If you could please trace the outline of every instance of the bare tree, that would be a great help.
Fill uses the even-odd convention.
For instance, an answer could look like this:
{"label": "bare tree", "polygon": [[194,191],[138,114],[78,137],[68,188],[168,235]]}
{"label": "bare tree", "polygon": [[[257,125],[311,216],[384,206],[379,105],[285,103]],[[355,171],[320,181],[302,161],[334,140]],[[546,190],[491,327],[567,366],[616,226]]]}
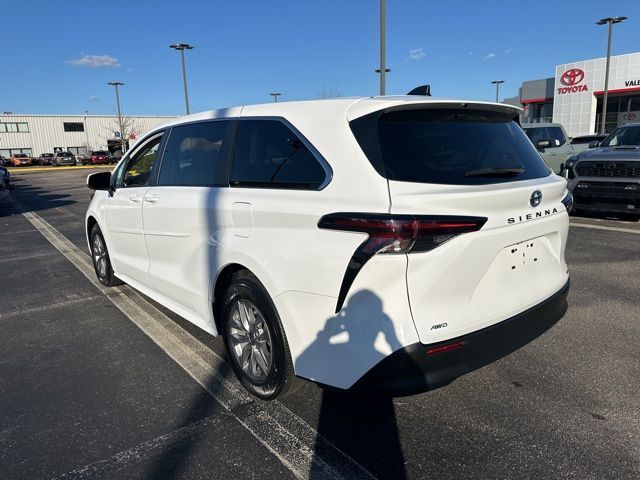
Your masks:
{"label": "bare tree", "polygon": [[[120,141],[120,148],[123,154],[126,152],[126,148],[127,142],[131,139],[135,139],[142,131],[142,130],[137,119],[129,116],[122,116],[119,118],[116,116],[110,119],[108,124],[103,124],[102,128],[107,132],[106,135],[100,135],[101,138],[108,141],[113,141],[114,137],[118,138]],[[117,134],[122,134],[120,139]]]}
{"label": "bare tree", "polygon": [[324,99],[334,98],[338,98],[342,96],[340,92],[336,86],[332,87],[323,86],[320,91],[320,93],[319,98]]}

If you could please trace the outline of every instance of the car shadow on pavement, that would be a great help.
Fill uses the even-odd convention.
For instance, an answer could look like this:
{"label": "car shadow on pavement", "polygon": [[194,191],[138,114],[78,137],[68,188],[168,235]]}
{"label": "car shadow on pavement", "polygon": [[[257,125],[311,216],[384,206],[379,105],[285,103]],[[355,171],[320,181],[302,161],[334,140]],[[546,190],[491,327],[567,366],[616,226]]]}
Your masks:
{"label": "car shadow on pavement", "polygon": [[[18,183],[6,199],[0,202],[0,217],[4,217],[22,213],[16,202],[18,202],[29,211],[40,211],[58,208],[70,205],[77,202],[71,199],[71,195],[65,194],[53,194],[42,188],[28,184],[25,185]],[[24,181],[21,178],[18,182]]]}
{"label": "car shadow on pavement", "polygon": [[[376,477],[400,479],[406,478],[405,462],[392,395],[373,390],[339,391],[325,388],[322,395],[317,427],[317,438],[314,450],[315,457],[312,463],[309,478],[321,478],[326,475],[323,459],[327,440]],[[384,312],[382,300],[370,290],[363,290],[354,294],[347,305],[336,315],[329,318],[315,340],[297,359],[295,368],[307,372],[317,372],[318,378],[330,374],[326,370],[328,362],[335,375],[341,376],[336,371],[340,365],[347,371],[364,358],[371,366],[386,358],[388,354],[401,348],[391,320]],[[398,372],[398,376],[420,374],[416,365],[415,370]]]}

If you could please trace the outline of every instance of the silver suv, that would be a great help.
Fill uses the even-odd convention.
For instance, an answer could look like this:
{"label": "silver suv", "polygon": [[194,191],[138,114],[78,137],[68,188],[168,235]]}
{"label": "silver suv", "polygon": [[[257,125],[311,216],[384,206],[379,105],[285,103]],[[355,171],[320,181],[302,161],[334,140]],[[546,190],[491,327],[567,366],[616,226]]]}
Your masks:
{"label": "silver suv", "polygon": [[594,142],[589,145],[590,149],[574,155],[566,161],[564,175],[568,178],[570,190],[574,193],[575,207],[577,209],[629,214],[640,218],[640,123],[620,126],[610,134],[601,143]]}
{"label": "silver suv", "polygon": [[543,159],[554,172],[558,173],[562,170],[562,166],[569,156],[575,153],[574,149],[570,143],[564,127],[560,124],[556,123],[548,123],[544,124],[525,124],[521,126],[538,151]]}

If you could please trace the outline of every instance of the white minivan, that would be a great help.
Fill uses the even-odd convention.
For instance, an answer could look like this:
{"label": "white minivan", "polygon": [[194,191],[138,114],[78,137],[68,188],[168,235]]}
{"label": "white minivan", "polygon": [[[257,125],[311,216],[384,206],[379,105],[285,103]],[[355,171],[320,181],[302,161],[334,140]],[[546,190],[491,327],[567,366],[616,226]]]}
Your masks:
{"label": "white minivan", "polygon": [[266,400],[291,391],[298,377],[338,390],[377,390],[404,394],[436,388],[517,349],[543,333],[566,313],[569,277],[565,254],[571,200],[565,181],[547,167],[517,122],[518,109],[504,104],[410,96],[391,96],[267,104],[231,108],[181,117],[146,134],[112,171],[89,175],[88,186],[96,191],[86,214],[86,233],[99,282],[108,286],[124,282],[208,332],[223,337],[234,372],[249,391]]}

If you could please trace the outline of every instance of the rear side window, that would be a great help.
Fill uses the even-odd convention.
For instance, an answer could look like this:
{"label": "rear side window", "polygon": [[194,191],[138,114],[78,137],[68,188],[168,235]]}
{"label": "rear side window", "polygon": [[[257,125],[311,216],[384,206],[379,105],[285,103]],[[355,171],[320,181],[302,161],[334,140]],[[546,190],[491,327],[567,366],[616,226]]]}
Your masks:
{"label": "rear side window", "polygon": [[239,186],[269,188],[317,189],[324,183],[327,174],[319,161],[302,140],[286,125],[282,122],[277,120],[240,120],[237,131],[232,165],[231,186]]}
{"label": "rear side window", "polygon": [[551,144],[551,148],[559,147],[565,144],[566,139],[561,128],[557,127],[531,127],[529,128],[524,128],[525,132],[534,145],[541,140],[548,140]]}
{"label": "rear side window", "polygon": [[227,185],[228,179],[228,157],[224,154],[231,123],[231,121],[207,121],[173,127],[165,148],[158,180],[158,185],[167,186],[216,186]]}
{"label": "rear side window", "polygon": [[400,110],[383,113],[377,112],[352,121],[351,128],[361,147],[379,174],[390,180],[425,183],[465,185],[489,184],[546,177],[551,173],[520,127],[510,115],[500,112],[466,109],[435,109]]}

